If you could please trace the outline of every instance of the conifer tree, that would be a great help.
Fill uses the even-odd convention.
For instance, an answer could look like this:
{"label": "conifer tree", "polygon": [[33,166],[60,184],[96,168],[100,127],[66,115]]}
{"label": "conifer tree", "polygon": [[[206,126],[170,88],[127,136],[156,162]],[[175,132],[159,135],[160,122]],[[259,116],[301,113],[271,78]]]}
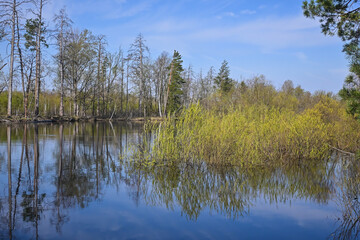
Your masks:
{"label": "conifer tree", "polygon": [[170,67],[169,83],[168,87],[168,91],[167,112],[172,113],[177,111],[181,108],[182,104],[182,99],[184,94],[183,90],[183,86],[185,83],[184,79],[181,76],[181,74],[184,70],[182,66],[182,62],[181,56],[178,51],[174,50],[173,58]]}
{"label": "conifer tree", "polygon": [[350,67],[350,73],[345,80],[344,87],[340,90],[339,94],[343,100],[347,101],[347,110],[349,114],[358,119],[360,119],[360,64],[356,62],[352,62],[351,66]]}
{"label": "conifer tree", "polygon": [[218,88],[219,89],[224,93],[228,93],[231,89],[233,86],[233,80],[229,77],[230,73],[229,67],[228,66],[228,62],[225,60],[224,60],[219,70],[219,72],[217,76],[214,80],[214,81]]}

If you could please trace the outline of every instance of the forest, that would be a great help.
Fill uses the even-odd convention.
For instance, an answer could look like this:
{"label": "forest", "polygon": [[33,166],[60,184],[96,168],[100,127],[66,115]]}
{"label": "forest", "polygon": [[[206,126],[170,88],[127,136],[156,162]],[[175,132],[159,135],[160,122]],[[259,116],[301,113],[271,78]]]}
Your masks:
{"label": "forest", "polygon": [[[28,1],[24,0],[1,0],[0,5],[1,10],[0,22],[1,30],[0,40],[10,48],[9,55],[0,57],[0,114],[3,118],[28,120],[40,117],[47,119],[66,116],[73,119],[90,118],[113,118],[130,119],[136,117],[163,117],[172,112],[178,112],[194,104],[199,103],[205,106],[217,102],[219,94],[236,102],[238,97],[250,91],[257,92],[256,99],[277,97],[277,105],[293,104],[280,96],[291,94],[295,101],[301,101],[303,110],[321,95],[327,95],[334,99],[338,98],[335,94],[318,91],[312,94],[293,84],[290,80],[285,81],[281,89],[277,89],[260,74],[249,79],[235,80],[230,78],[230,67],[225,59],[218,70],[213,67],[205,71],[195,72],[193,65],[183,66],[181,54],[175,50],[173,54],[164,52],[155,58],[150,58],[150,50],[143,35],[139,33],[127,50],[121,46],[117,52],[109,52],[105,35],[95,35],[88,29],[78,30],[63,8],[55,15],[51,24],[44,19],[43,9],[49,0]],[[54,25],[54,29],[50,29],[50,24]]]}
{"label": "forest", "polygon": [[[353,153],[359,149],[359,105],[357,84],[359,77],[359,64],[357,60],[358,45],[355,33],[347,33],[346,28],[355,29],[351,24],[353,17],[349,16],[345,21],[350,21],[349,25],[339,25],[339,35],[343,33],[344,49],[350,61],[350,74],[338,95],[321,91],[311,93],[294,84],[291,80],[285,81],[280,89],[276,89],[262,74],[249,79],[235,80],[230,77],[230,67],[227,61],[223,59],[219,71],[212,67],[206,72],[195,72],[192,65],[185,67],[180,53],[174,49],[173,55],[164,52],[154,59],[150,57],[150,50],[143,35],[139,33],[127,50],[121,48],[116,52],[109,52],[105,35],[94,35],[89,29],[78,30],[63,8],[53,18],[54,29],[48,29],[48,24],[43,18],[43,8],[49,1],[41,0],[30,2],[23,0],[1,1],[2,41],[8,41],[11,50],[8,60],[1,63],[2,68],[9,64],[10,73],[0,72],[3,80],[0,96],[0,114],[8,119],[29,120],[41,117],[45,119],[110,119],[123,119],[162,117],[165,127],[160,127],[155,147],[159,146],[158,159],[184,158],[216,161],[220,159],[232,162],[244,158],[262,160],[292,158],[321,158],[334,148]],[[320,14],[333,9],[323,9],[321,3],[304,2],[303,8],[305,17],[323,16]],[[30,7],[33,18],[24,18],[24,11]],[[53,48],[45,51],[54,53],[46,59],[43,52],[48,48]],[[324,34],[331,25],[331,20],[328,25],[322,25]],[[52,89],[48,89],[45,81],[51,81]],[[359,13],[350,9],[348,14]],[[222,131],[215,130],[222,125]]]}
{"label": "forest", "polygon": [[[65,8],[52,18],[56,29],[48,29],[48,24],[43,18],[43,7],[49,2],[45,0],[36,1],[32,4],[25,0],[6,1],[0,1],[2,34],[1,39],[10,46],[10,55],[2,58],[1,67],[0,115],[4,116],[24,119],[37,117],[68,116],[79,118],[92,117],[101,117],[106,118],[115,117],[130,118],[135,117],[164,116],[170,111],[176,110],[210,97],[222,84],[216,79],[225,78],[235,84],[233,80],[229,79],[229,70],[228,63],[224,61],[218,75],[212,66],[207,72],[196,73],[191,65],[183,67],[180,53],[174,50],[174,55],[164,52],[154,59],[150,58],[150,51],[142,34],[138,34],[127,50],[120,47],[117,52],[109,52],[105,35],[95,35],[88,29],[78,30],[66,13]],[[32,18],[25,19],[24,13],[29,11],[30,6]],[[47,57],[42,53],[46,52],[53,53]],[[5,66],[9,68],[9,72],[5,72]]]}

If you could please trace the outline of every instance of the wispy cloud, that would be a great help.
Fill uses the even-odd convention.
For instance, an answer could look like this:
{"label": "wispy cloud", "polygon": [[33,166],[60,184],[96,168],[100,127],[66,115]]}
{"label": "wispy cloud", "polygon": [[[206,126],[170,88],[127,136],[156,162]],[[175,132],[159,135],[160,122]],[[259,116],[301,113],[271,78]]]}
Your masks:
{"label": "wispy cloud", "polygon": [[87,14],[92,14],[102,16],[103,19],[115,19],[127,17],[132,17],[150,9],[154,1],[155,0],[143,1],[139,1],[115,0],[103,0],[101,1],[95,0],[79,1],[63,0],[54,1],[53,5],[59,8],[60,1],[62,5],[66,4],[70,14],[76,16]]}
{"label": "wispy cloud", "polygon": [[238,15],[233,12],[225,12],[217,16],[217,19],[223,19],[225,17],[238,17]]}
{"label": "wispy cloud", "polygon": [[254,10],[245,9],[245,10],[240,11],[240,14],[245,15],[251,15],[256,14],[256,11]]}
{"label": "wispy cloud", "polygon": [[226,17],[235,18],[239,17],[239,15],[251,15],[256,14],[256,11],[247,9],[245,9],[241,11],[237,14],[231,11],[225,12],[217,16],[217,19],[222,19]]}
{"label": "wispy cloud", "polygon": [[191,38],[199,40],[213,40],[226,42],[227,41],[249,44],[271,49],[278,49],[292,47],[317,46],[323,44],[327,44],[331,42],[338,41],[335,37],[331,40],[327,39],[320,33],[318,23],[304,18],[303,16],[294,16],[296,17],[274,18],[265,18],[237,24],[227,27],[210,27],[192,34]]}
{"label": "wispy cloud", "polygon": [[295,55],[295,57],[302,61],[308,60],[307,59],[307,57],[305,53],[301,52],[297,52],[293,54]]}
{"label": "wispy cloud", "polygon": [[129,7],[125,7],[125,6],[117,10],[113,10],[111,11],[107,14],[107,18],[111,19],[115,19],[127,17],[132,17],[137,15],[147,10],[150,10],[151,4],[151,2],[150,1],[146,1]]}
{"label": "wispy cloud", "polygon": [[172,34],[181,32],[187,32],[196,31],[203,26],[200,21],[191,20],[187,20],[179,21],[176,19],[169,19],[171,18],[152,23],[151,25],[145,27],[144,29],[146,32],[157,33],[163,33]]}

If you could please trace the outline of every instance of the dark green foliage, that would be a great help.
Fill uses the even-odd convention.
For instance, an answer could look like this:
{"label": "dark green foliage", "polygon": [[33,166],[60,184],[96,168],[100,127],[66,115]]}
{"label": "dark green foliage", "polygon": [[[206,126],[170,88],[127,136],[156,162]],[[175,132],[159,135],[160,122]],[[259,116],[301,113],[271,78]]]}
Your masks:
{"label": "dark green foliage", "polygon": [[360,27],[359,25],[360,15],[359,11],[360,7],[358,0],[312,0],[310,1],[304,1],[303,4],[304,16],[312,18],[319,17],[320,19],[322,31],[325,35],[332,35],[337,34],[344,41],[353,41],[358,42],[360,35]]}
{"label": "dark green foliage", "polygon": [[352,64],[351,69],[350,67],[351,74],[346,78],[345,83],[343,89],[340,90],[339,94],[343,100],[347,101],[347,111],[353,116],[359,119],[360,117],[360,69],[360,65],[356,64]]}
{"label": "dark green foliage", "polygon": [[214,80],[216,85],[217,85],[218,89],[220,89],[222,92],[227,93],[230,91],[234,84],[234,81],[229,77],[230,73],[229,67],[228,66],[228,62],[225,60],[224,60],[221,66],[218,74]]}
{"label": "dark green foliage", "polygon": [[172,113],[177,111],[181,108],[182,104],[182,99],[184,94],[183,90],[183,86],[185,83],[184,79],[181,76],[181,74],[184,70],[182,66],[182,62],[181,55],[175,50],[174,52],[173,59],[170,66],[170,81],[169,90],[168,103],[167,108],[169,113]]}
{"label": "dark green foliage", "polygon": [[360,110],[360,87],[359,83],[360,71],[360,51],[359,47],[360,31],[360,3],[356,0],[312,0],[310,1],[304,1],[303,4],[304,15],[313,19],[316,17],[320,18],[322,32],[326,35],[332,35],[336,34],[345,42],[343,51],[346,53],[350,63],[350,70],[351,74],[346,78],[343,89],[338,94],[347,102],[348,108],[348,112],[354,117],[359,118]]}
{"label": "dark green foliage", "polygon": [[[25,41],[25,46],[26,48],[32,50],[30,51],[35,51],[36,47],[36,39],[38,32],[39,23],[39,19],[27,19],[25,27],[26,31],[26,32],[24,35],[26,42]],[[41,22],[41,33],[40,42],[46,47],[48,47],[44,34],[42,34],[46,32],[46,29],[43,22]]]}

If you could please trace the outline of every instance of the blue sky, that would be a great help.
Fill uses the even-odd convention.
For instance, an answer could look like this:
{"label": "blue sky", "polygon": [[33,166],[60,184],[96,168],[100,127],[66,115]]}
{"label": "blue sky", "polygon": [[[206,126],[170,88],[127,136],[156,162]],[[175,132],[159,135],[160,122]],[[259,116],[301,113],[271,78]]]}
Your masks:
{"label": "blue sky", "polygon": [[234,0],[88,0],[53,0],[45,9],[45,17],[50,20],[64,5],[76,28],[81,29],[87,28],[95,34],[102,34],[107,36],[108,50],[115,51],[121,46],[126,50],[138,33],[143,33],[154,60],[163,50],[172,53],[175,48],[181,53],[185,66],[191,63],[196,71],[202,69],[205,73],[211,65],[218,69],[225,58],[229,63],[232,77],[239,80],[262,74],[278,88],[284,81],[289,79],[309,91],[322,90],[337,92],[342,87],[344,79],[347,74],[348,64],[342,49],[342,42],[336,37],[323,36],[318,21],[304,18],[302,14],[302,0],[260,0],[254,1]]}

